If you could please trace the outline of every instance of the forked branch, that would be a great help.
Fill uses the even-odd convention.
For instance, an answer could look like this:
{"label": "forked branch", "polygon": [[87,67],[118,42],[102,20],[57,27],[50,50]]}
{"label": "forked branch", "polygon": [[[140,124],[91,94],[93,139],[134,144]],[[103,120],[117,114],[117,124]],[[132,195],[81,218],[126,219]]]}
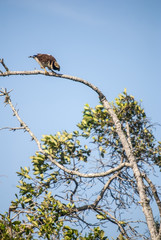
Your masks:
{"label": "forked branch", "polygon": [[[9,70],[7,66],[5,65],[3,57],[1,60],[0,58],[0,62],[7,72],[9,72]],[[0,70],[1,74],[3,74],[2,70],[1,72]]]}

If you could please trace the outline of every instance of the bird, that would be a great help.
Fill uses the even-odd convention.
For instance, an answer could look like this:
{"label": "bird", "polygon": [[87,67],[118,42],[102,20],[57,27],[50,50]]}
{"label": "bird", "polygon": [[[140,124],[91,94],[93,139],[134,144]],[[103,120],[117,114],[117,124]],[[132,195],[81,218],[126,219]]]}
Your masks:
{"label": "bird", "polygon": [[48,73],[45,68],[47,67],[48,69],[52,71],[52,70],[56,70],[60,71],[60,67],[56,60],[52,55],[46,54],[42,54],[38,53],[37,55],[29,56],[29,58],[33,58],[40,64],[41,68],[45,70],[45,74],[49,74]]}

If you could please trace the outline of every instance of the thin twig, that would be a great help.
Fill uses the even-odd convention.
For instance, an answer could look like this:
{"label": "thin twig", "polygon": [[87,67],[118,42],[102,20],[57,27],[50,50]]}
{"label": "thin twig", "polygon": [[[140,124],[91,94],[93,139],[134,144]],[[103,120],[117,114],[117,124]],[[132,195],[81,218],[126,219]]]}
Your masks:
{"label": "thin twig", "polygon": [[2,127],[4,128],[0,128],[0,130],[5,130],[6,129],[12,131],[21,130],[26,128],[22,127],[12,127],[14,128],[8,127]]}
{"label": "thin twig", "polygon": [[[126,231],[123,226],[120,222],[121,221],[119,221],[110,213],[101,209],[100,210],[96,209],[95,210],[96,212],[104,216],[104,214],[110,217],[107,217],[110,221],[116,224],[117,224],[121,231],[124,236],[128,239],[130,239],[126,232]],[[102,213],[103,211],[103,215]]]}
{"label": "thin twig", "polygon": [[[9,71],[9,70],[7,66],[5,65],[3,57],[1,60],[0,58],[0,62],[3,66],[8,73]],[[2,71],[1,73],[3,73]]]}

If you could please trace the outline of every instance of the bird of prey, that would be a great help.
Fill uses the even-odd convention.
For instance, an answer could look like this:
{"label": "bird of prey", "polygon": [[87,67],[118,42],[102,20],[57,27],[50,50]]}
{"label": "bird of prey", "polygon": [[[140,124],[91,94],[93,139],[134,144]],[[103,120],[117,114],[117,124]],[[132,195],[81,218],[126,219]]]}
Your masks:
{"label": "bird of prey", "polygon": [[51,70],[56,70],[60,71],[60,67],[55,58],[51,55],[46,54],[42,54],[38,53],[37,55],[30,56],[28,57],[33,58],[40,64],[41,68],[45,70],[45,74],[47,74],[47,72],[45,68],[46,66],[49,70],[53,71]]}

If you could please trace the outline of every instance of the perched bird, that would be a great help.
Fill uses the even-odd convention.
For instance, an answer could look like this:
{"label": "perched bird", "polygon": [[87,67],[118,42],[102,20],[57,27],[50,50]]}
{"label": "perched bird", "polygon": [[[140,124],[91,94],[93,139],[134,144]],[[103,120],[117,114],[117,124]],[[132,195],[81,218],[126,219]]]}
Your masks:
{"label": "perched bird", "polygon": [[49,70],[53,71],[51,70],[56,70],[60,71],[60,67],[55,58],[51,55],[45,54],[40,54],[39,52],[39,54],[31,56],[28,57],[33,58],[40,64],[41,68],[45,70],[45,74],[47,74],[47,72],[45,68],[46,66]]}

